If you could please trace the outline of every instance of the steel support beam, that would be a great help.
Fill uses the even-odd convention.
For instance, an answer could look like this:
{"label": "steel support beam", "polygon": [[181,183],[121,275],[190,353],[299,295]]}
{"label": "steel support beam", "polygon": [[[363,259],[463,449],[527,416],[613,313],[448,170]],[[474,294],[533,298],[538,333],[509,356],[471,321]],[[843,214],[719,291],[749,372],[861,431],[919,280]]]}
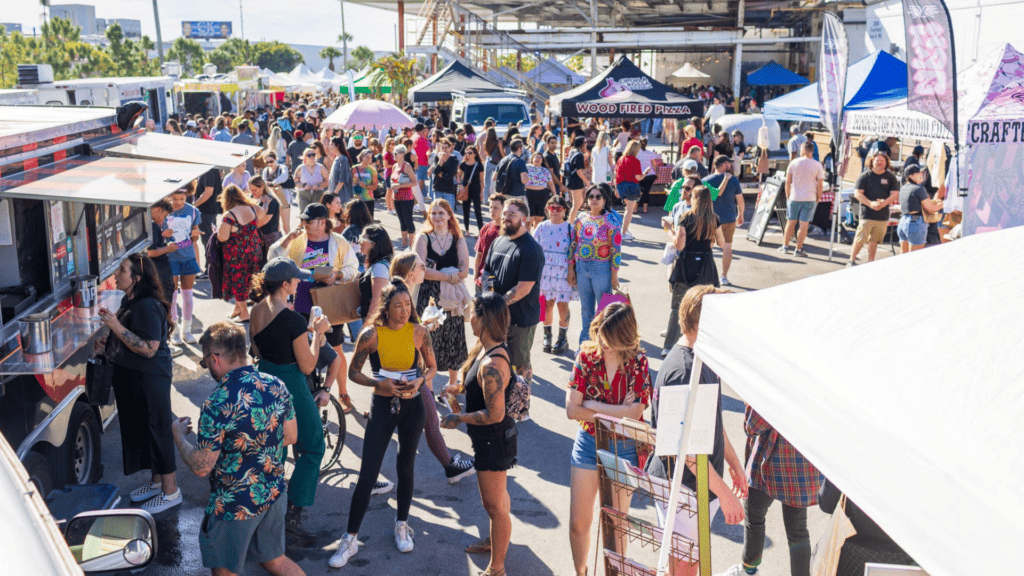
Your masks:
{"label": "steel support beam", "polygon": [[[742,73],[743,43],[735,44],[734,53],[732,74],[732,78],[734,101],[734,111],[739,114],[740,89],[742,81]],[[738,0],[737,21],[737,28],[742,30],[744,25],[745,9],[745,0]]]}

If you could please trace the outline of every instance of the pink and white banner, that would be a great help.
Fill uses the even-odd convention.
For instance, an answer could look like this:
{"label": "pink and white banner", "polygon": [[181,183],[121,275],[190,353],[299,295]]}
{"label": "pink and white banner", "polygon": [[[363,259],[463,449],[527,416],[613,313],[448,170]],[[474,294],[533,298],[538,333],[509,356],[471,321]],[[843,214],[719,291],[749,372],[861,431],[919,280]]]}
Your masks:
{"label": "pink and white banner", "polygon": [[838,150],[842,149],[843,112],[845,101],[845,91],[848,66],[848,39],[844,25],[836,15],[826,11],[824,16],[820,54],[821,75],[817,83],[820,115],[821,121],[829,131]]}
{"label": "pink and white banner", "polygon": [[952,133],[956,134],[956,93],[952,30],[948,11],[943,0],[902,0],[907,43],[908,97],[908,108],[930,115],[944,124]]}

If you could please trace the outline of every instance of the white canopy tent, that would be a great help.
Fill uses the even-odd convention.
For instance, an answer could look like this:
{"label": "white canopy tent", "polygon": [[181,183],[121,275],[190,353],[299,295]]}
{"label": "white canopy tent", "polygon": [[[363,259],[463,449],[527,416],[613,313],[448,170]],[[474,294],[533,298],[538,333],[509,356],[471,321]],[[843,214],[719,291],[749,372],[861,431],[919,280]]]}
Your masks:
{"label": "white canopy tent", "polygon": [[671,74],[672,77],[682,80],[689,80],[693,82],[700,82],[705,81],[711,78],[711,76],[702,72],[693,66],[690,62],[685,63]]}
{"label": "white canopy tent", "polygon": [[1017,487],[1024,472],[1024,447],[1018,422],[1024,410],[1024,336],[1024,301],[1020,297],[1024,267],[1018,248],[1024,241],[1024,227],[970,237],[932,248],[751,293],[710,296],[704,301],[695,353],[903,547],[932,576],[1003,573],[1019,562],[1015,540],[1024,530],[1024,496]]}

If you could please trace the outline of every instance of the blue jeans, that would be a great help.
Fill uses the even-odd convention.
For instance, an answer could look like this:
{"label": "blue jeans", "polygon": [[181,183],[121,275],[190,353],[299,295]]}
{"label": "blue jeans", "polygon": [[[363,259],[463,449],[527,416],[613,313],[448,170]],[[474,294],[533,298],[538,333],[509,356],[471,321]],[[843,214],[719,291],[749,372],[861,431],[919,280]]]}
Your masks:
{"label": "blue jeans", "polygon": [[434,191],[433,197],[435,200],[440,199],[445,199],[453,209],[457,206],[454,194],[444,192]]}
{"label": "blue jeans", "polygon": [[352,342],[355,343],[361,330],[363,326],[363,320],[359,319],[354,321],[347,324]]}
{"label": "blue jeans", "polygon": [[492,180],[496,166],[488,160],[485,164],[485,188],[483,196],[483,204],[487,204],[489,196],[493,193],[494,184]]}
{"label": "blue jeans", "polygon": [[612,289],[611,280],[611,261],[590,261],[580,260],[576,262],[577,285],[581,303],[581,313],[582,327],[579,340],[580,345],[589,338],[589,326],[595,315],[597,306],[602,296],[606,293],[610,293]]}

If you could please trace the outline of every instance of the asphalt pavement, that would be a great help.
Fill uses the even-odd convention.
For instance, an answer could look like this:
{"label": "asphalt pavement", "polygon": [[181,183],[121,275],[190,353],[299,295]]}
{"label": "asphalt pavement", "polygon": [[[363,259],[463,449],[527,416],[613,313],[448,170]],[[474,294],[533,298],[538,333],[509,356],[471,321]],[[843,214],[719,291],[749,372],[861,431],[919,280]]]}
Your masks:
{"label": "asphalt pavement", "polygon": [[[462,548],[487,534],[487,517],[481,505],[475,475],[449,486],[440,465],[422,442],[416,464],[416,486],[409,525],[415,530],[415,551],[399,554],[393,540],[395,493],[373,497],[359,537],[364,544],[346,567],[335,571],[326,566],[345,529],[352,492],[357,478],[365,421],[360,414],[370,406],[370,389],[350,383],[348,388],[357,409],[347,416],[348,438],[339,464],[322,479],[314,506],[307,509],[305,526],[318,535],[318,547],[288,552],[308,574],[395,575],[475,575],[487,567],[487,555],[467,555]],[[570,451],[578,424],[564,416],[565,388],[574,358],[568,352],[560,356],[542,353],[540,329],[533,347],[534,382],[530,421],[519,425],[519,465],[508,474],[513,530],[506,568],[511,576],[573,575],[568,536]],[[657,335],[666,328],[670,298],[665,266],[659,263],[665,238],[659,222],[665,211],[653,205],[647,214],[637,214],[631,228],[637,239],[624,243],[620,280],[634,303],[651,369],[659,370],[662,339]],[[837,245],[837,259],[828,262],[828,237],[814,236],[808,238],[806,259],[780,254],[781,232],[773,221],[760,247],[745,239],[747,225],[737,231],[730,279],[736,292],[763,289],[841,268],[850,250],[848,245]],[[185,500],[179,508],[158,515],[158,556],[153,564],[139,573],[149,576],[206,574],[198,550],[197,533],[209,492],[209,481],[195,477],[179,460],[178,478]],[[172,404],[175,415],[198,419],[200,405],[213,389],[213,379],[198,366],[201,351],[193,344],[175,361]],[[779,504],[775,504],[767,517],[767,540],[760,575],[767,576],[789,575],[789,559]],[[726,525],[720,512],[712,523],[712,571],[717,574],[741,559],[743,527]],[[143,472],[127,478],[121,475],[120,438],[116,421],[103,436],[105,481],[119,485],[124,503],[129,491],[149,479]],[[233,306],[209,299],[209,282],[196,282],[196,330],[227,318]],[[743,452],[742,399],[726,387],[724,424],[738,454]],[[463,429],[442,431],[450,450],[472,456],[470,440]],[[815,507],[808,514],[812,545],[822,535],[827,517]],[[632,544],[628,555],[649,566],[655,565],[655,552]],[[395,239],[400,237],[397,220],[378,205],[376,214]],[[384,462],[382,476],[393,481],[397,443],[395,438]],[[631,514],[653,521],[653,505],[638,501]],[[569,335],[579,333],[579,305],[573,304]],[[265,571],[250,560],[244,573],[259,574]],[[753,197],[747,196],[746,221],[753,215]],[[603,568],[595,570],[592,545],[590,574],[603,574]],[[879,247],[879,258],[891,256],[888,248]],[[598,521],[594,522],[592,544],[597,542]],[[476,240],[474,224],[469,250]],[[716,248],[716,259],[721,271],[720,253]],[[434,389],[444,384],[438,376]],[[473,342],[467,323],[468,342]]]}

